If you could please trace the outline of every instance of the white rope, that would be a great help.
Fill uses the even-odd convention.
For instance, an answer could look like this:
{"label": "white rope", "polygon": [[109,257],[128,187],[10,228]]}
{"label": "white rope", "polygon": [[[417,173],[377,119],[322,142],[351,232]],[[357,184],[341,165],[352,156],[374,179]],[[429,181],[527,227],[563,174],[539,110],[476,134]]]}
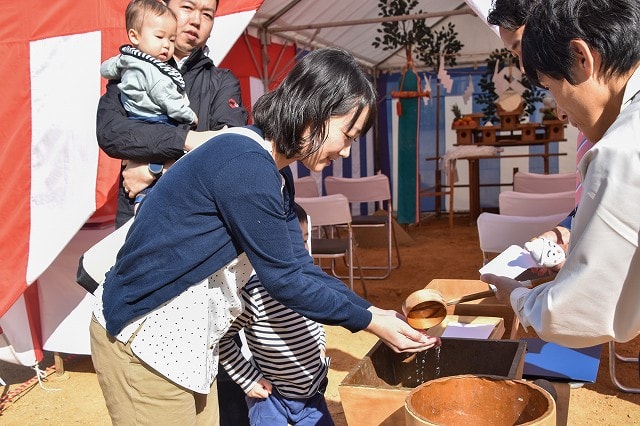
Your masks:
{"label": "white rope", "polygon": [[48,388],[44,386],[43,381],[46,381],[47,375],[46,371],[39,368],[39,364],[37,363],[32,367],[36,373],[36,377],[40,386],[43,390],[50,391],[59,391],[63,389],[55,388]]}

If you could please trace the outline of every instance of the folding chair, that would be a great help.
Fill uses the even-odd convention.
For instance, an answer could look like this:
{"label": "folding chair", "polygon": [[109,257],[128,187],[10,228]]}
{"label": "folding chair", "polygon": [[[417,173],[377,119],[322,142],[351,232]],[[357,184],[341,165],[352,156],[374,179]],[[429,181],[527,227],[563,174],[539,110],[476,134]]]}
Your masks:
{"label": "folding chair", "polygon": [[576,181],[577,177],[575,172],[567,173],[545,174],[517,171],[513,177],[513,190],[518,192],[541,193],[559,192],[572,191],[576,191]]}
{"label": "folding chair", "polygon": [[[375,214],[363,215],[359,214],[353,215],[352,227],[360,229],[369,228],[386,228],[386,238],[387,254],[386,265],[362,265],[361,268],[366,271],[384,271],[381,276],[378,272],[371,275],[364,275],[368,279],[386,279],[392,270],[398,268],[401,262],[399,249],[396,236],[393,230],[392,205],[390,186],[388,177],[384,173],[371,176],[358,178],[350,178],[327,176],[324,180],[325,189],[328,195],[341,194],[347,198],[352,208],[360,209],[364,203],[373,203],[377,208],[385,210],[385,215]],[[393,247],[396,251],[397,264],[393,263]]]}
{"label": "folding chair", "polygon": [[[315,237],[311,236],[311,256],[320,262],[324,259],[331,259],[330,269],[333,275],[339,278],[348,278],[349,286],[353,291],[354,268],[359,270],[364,296],[367,297],[367,292],[365,282],[355,250],[351,214],[347,198],[340,194],[326,196],[312,197],[296,197],[296,201],[308,214]],[[349,272],[347,277],[342,277],[337,274],[335,268],[335,260],[343,257],[348,268]],[[347,238],[339,238],[333,231],[338,225],[347,229]],[[354,267],[354,261],[358,266]]]}
{"label": "folding chair", "polygon": [[[532,238],[550,229],[567,216],[563,214],[536,217],[503,215],[484,212],[479,215],[477,222],[477,226],[481,250],[483,255],[483,264],[486,264],[490,259],[490,254],[495,254],[500,253],[513,244],[521,245]],[[517,315],[514,315],[514,319],[512,325],[510,339],[516,339],[519,322]]]}
{"label": "folding chair", "polygon": [[294,183],[295,195],[296,199],[299,197],[316,197],[320,196],[320,194],[316,180],[311,176],[307,176],[294,179]]}
{"label": "folding chair", "polygon": [[616,361],[618,360],[624,362],[631,362],[638,363],[640,369],[640,359],[635,357],[627,357],[620,355],[616,352],[615,345],[615,341],[609,341],[609,370],[612,383],[620,390],[624,392],[631,393],[640,393],[640,388],[636,387],[628,387],[622,384],[619,380],[616,375]]}
{"label": "folding chair", "polygon": [[568,214],[575,208],[575,189],[570,191],[545,193],[529,193],[513,191],[502,191],[499,195],[499,211],[501,215],[522,216],[545,216],[563,213]]}

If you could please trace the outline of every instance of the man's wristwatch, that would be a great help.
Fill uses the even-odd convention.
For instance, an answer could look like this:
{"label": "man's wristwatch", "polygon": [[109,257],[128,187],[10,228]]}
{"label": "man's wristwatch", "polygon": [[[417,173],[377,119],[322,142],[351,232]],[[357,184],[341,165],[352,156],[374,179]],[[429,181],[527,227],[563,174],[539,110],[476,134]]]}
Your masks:
{"label": "man's wristwatch", "polygon": [[162,176],[163,172],[164,165],[163,164],[155,163],[149,163],[148,165],[148,169],[152,176],[156,179],[160,178]]}

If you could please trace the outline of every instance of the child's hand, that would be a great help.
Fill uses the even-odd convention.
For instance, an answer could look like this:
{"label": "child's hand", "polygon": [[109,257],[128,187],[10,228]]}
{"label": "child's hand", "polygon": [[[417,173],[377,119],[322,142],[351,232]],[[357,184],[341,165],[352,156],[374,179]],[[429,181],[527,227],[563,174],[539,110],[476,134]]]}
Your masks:
{"label": "child's hand", "polygon": [[247,391],[247,396],[254,398],[264,399],[268,398],[272,391],[272,384],[262,377],[255,386],[248,392]]}
{"label": "child's hand", "polygon": [[191,130],[195,130],[197,128],[198,122],[198,117],[196,116],[194,116],[194,119],[190,126]]}

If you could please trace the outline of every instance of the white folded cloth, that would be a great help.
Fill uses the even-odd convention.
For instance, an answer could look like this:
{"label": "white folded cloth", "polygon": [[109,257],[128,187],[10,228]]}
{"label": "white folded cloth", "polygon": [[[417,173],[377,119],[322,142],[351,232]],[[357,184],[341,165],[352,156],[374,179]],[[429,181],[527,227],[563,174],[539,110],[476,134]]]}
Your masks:
{"label": "white folded cloth", "polygon": [[465,145],[463,146],[459,146],[453,147],[447,150],[444,156],[440,159],[441,163],[441,167],[445,170],[445,175],[447,180],[452,170],[453,183],[458,181],[458,176],[456,166],[456,159],[462,159],[470,157],[493,157],[498,155],[503,149],[498,147],[490,146],[485,146]]}

